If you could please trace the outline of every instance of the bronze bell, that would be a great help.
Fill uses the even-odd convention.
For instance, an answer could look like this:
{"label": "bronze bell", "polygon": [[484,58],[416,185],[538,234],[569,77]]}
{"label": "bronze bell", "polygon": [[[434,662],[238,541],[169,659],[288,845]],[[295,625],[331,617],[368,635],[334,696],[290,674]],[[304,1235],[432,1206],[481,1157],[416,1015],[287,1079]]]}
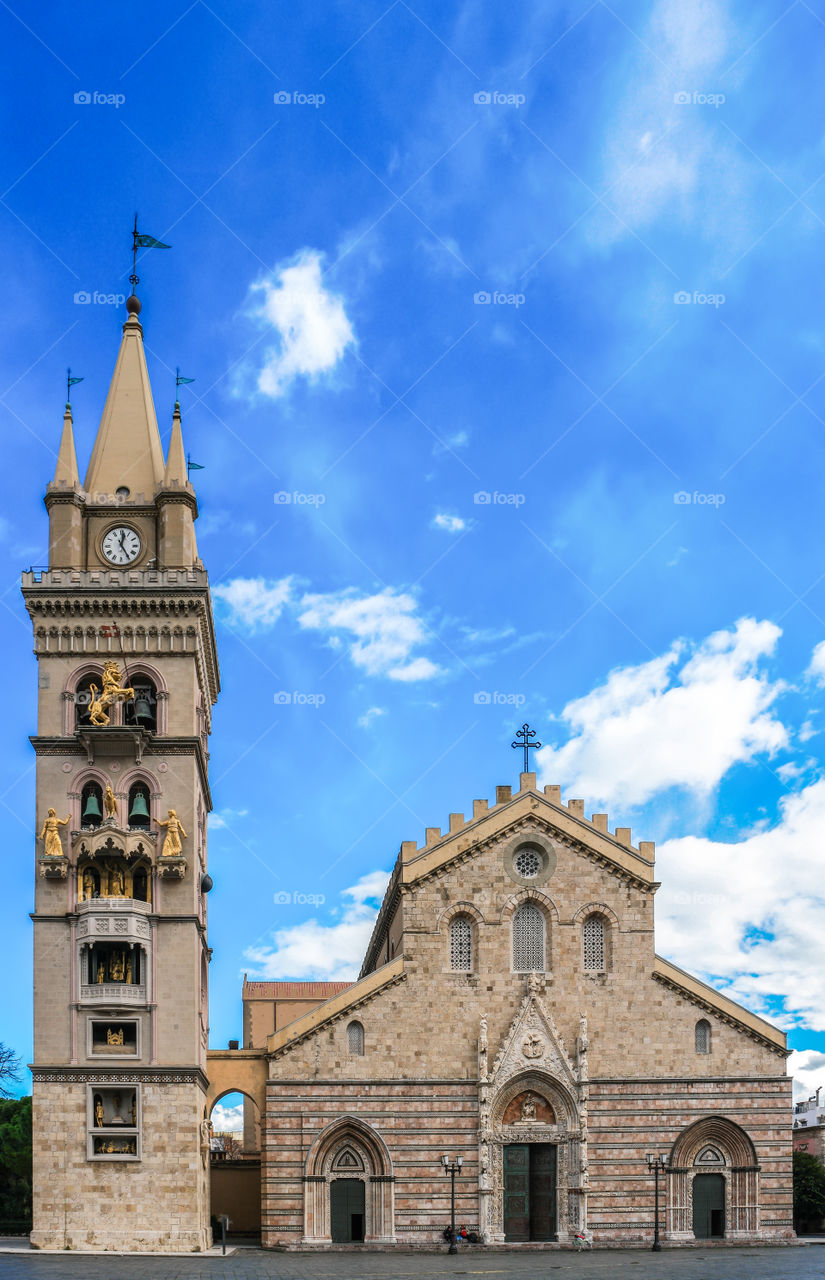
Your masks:
{"label": "bronze bell", "polygon": [[82,819],[83,823],[90,823],[102,819],[102,813],[99,800],[96,791],[90,790],[83,810]]}
{"label": "bronze bell", "polygon": [[130,823],[147,823],[150,817],[146,795],[143,791],[138,791],[133,800],[129,815],[129,819]]}
{"label": "bronze bell", "polygon": [[133,714],[135,721],[140,722],[146,721],[149,722],[153,719],[153,714],[151,704],[146,690],[138,690],[135,697]]}

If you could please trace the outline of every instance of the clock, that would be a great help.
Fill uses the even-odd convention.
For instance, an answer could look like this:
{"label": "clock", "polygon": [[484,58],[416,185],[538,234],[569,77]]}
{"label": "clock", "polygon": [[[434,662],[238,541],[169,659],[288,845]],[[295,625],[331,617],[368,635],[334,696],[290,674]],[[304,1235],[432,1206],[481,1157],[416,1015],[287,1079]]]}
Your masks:
{"label": "clock", "polygon": [[137,532],[129,526],[122,525],[111,528],[104,536],[101,544],[103,553],[110,562],[116,565],[126,565],[131,563],[139,557],[142,549],[141,539]]}

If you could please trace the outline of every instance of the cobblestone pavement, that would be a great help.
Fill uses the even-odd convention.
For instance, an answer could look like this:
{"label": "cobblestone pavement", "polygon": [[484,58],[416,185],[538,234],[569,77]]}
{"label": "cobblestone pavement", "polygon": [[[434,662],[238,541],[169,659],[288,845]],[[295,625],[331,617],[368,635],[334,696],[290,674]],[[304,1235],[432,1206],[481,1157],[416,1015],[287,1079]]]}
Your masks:
{"label": "cobblestone pavement", "polygon": [[822,1280],[825,1275],[825,1245],[811,1247],[694,1249],[677,1251],[606,1250],[583,1254],[547,1252],[469,1252],[459,1255],[394,1253],[366,1254],[351,1252],[294,1255],[244,1248],[226,1257],[122,1257],[46,1255],[40,1254],[16,1255],[0,1250],[0,1280],[137,1280],[453,1280],[557,1280],[709,1280]]}

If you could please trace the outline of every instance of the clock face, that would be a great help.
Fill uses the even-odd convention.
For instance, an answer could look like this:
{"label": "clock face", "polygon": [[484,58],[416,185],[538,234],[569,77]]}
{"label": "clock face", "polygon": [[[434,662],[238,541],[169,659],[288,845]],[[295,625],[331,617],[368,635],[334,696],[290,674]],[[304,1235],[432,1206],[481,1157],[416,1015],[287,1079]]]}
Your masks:
{"label": "clock face", "polygon": [[127,526],[116,526],[108,531],[102,540],[102,550],[107,559],[115,565],[126,565],[137,559],[141,551],[141,539],[135,530]]}

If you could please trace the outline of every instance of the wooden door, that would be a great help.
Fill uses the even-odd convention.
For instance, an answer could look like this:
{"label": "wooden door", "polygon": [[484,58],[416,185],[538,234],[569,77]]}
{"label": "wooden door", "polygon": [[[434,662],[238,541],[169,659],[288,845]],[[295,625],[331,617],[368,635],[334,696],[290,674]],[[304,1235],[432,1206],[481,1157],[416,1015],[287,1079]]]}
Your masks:
{"label": "wooden door", "polygon": [[696,1175],[693,1182],[693,1230],[696,1238],[722,1238],[725,1233],[725,1185],[723,1176],[718,1173]]}
{"label": "wooden door", "polygon": [[529,1183],[530,1176],[529,1149],[528,1144],[510,1144],[503,1147],[504,1227],[506,1241],[530,1241]]}
{"label": "wooden door", "polygon": [[548,1241],[556,1238],[557,1230],[557,1187],[556,1183],[557,1149],[554,1145],[546,1144],[530,1145],[530,1174],[529,1191],[530,1213],[530,1239],[534,1241]]}
{"label": "wooden door", "polygon": [[360,1179],[336,1179],[330,1185],[330,1208],[331,1240],[336,1243],[363,1242],[365,1234],[365,1185]]}

